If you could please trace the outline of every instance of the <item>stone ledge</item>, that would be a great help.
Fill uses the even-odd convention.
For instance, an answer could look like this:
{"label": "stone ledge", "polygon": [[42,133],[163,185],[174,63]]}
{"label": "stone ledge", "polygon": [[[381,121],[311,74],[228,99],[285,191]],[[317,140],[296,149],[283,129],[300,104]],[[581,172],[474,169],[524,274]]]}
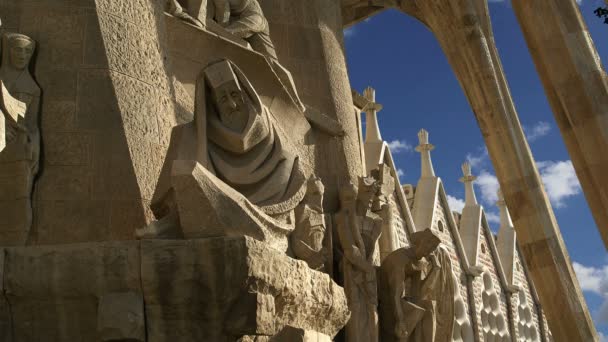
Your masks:
{"label": "stone ledge", "polygon": [[[129,331],[129,327],[145,326],[148,341],[221,341],[242,336],[273,336],[288,327],[334,336],[347,322],[349,314],[343,289],[334,283],[326,274],[309,269],[305,263],[291,258],[268,247],[264,243],[245,237],[190,240],[151,240],[8,248],[4,249],[5,262],[0,264],[0,284],[4,284],[3,296],[0,296],[0,316],[9,311],[15,341],[33,341],[100,340],[98,319],[108,315],[99,304],[105,298],[127,293],[133,298],[134,307],[124,306],[124,312],[111,313],[143,321],[110,320],[125,323],[111,331]],[[143,300],[145,317],[131,314],[137,311],[137,296]],[[113,327],[104,326],[103,332]]]}

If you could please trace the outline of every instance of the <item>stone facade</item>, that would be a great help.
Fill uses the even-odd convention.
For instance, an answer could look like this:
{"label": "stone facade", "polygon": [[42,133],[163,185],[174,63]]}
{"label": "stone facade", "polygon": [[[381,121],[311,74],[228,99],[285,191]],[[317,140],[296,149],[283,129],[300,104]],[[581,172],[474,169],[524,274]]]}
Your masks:
{"label": "stone facade", "polygon": [[[531,281],[537,256],[527,244],[520,250],[505,203],[498,243],[476,199],[470,167],[463,166],[467,199],[462,215],[453,215],[441,180],[434,172],[428,131],[420,130],[421,177],[416,187],[401,184],[388,144],[381,138],[377,117],[382,108],[370,87],[361,94],[351,90],[344,56],[343,27],[391,6],[425,20],[432,30],[459,33],[438,35],[468,94],[485,94],[470,101],[477,116],[483,118],[488,110],[516,120],[494,122],[501,135],[487,135],[491,153],[507,130],[521,133],[495,52],[488,23],[479,23],[457,6],[436,12],[436,0],[418,4],[392,1],[264,0],[0,0],[3,62],[0,69],[0,218],[0,283],[0,341],[159,341],[275,342],[476,341],[552,341],[550,330],[539,300],[548,294]],[[465,54],[484,67],[480,83],[459,67]],[[526,223],[541,221],[552,213],[542,199]],[[499,166],[512,161],[515,153],[509,149]],[[467,20],[443,22],[438,14]],[[517,188],[504,189],[511,204]],[[533,165],[517,172],[518,177],[534,171]],[[488,9],[470,5],[482,18]],[[471,40],[460,34],[475,26]],[[480,120],[481,129],[487,133],[490,121]],[[367,124],[364,135],[361,115],[365,112]],[[516,140],[513,146],[526,147],[525,140]],[[531,194],[545,200],[543,191]],[[525,181],[508,183],[525,186]]]}

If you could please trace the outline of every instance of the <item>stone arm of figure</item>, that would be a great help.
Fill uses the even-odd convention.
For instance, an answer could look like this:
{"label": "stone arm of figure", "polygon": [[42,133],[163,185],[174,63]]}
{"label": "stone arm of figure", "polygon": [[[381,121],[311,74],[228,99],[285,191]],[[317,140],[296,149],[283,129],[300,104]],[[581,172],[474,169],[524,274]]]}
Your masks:
{"label": "stone arm of figure", "polygon": [[246,9],[242,12],[244,13],[239,14],[237,18],[231,19],[229,23],[225,28],[228,31],[234,35],[240,38],[246,39],[250,37],[256,33],[263,32],[267,27],[267,22],[262,13],[254,10]]}

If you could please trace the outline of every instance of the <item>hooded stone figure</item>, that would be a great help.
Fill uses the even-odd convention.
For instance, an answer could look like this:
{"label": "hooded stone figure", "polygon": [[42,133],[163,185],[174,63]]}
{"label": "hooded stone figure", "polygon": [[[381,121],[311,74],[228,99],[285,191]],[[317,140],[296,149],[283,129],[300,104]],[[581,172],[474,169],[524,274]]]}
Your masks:
{"label": "hooded stone figure", "polygon": [[450,341],[452,336],[454,321],[454,298],[456,289],[453,277],[451,261],[448,252],[443,248],[439,246],[441,241],[429,228],[412,234],[410,247],[399,248],[390,254],[384,259],[380,268],[381,319],[383,334],[383,340],[403,342]]}
{"label": "hooded stone figure", "polygon": [[209,65],[198,80],[196,88],[195,113],[193,122],[175,127],[172,134],[170,145],[152,202],[152,208],[157,218],[168,216],[175,220],[175,207],[174,194],[171,185],[171,168],[174,160],[191,160],[196,161],[227,185],[244,196],[263,213],[282,220],[293,213],[293,209],[300,203],[306,192],[306,178],[300,166],[298,157],[285,148],[275,128],[274,119],[247,78],[235,64],[226,59]]}
{"label": "hooded stone figure", "polygon": [[5,33],[2,37],[2,63],[0,69],[1,106],[4,124],[4,148],[0,150],[0,178],[11,179],[11,182],[0,183],[0,200],[13,202],[16,207],[12,211],[15,215],[13,225],[10,229],[18,232],[12,240],[17,244],[25,243],[32,221],[32,210],[31,199],[34,181],[39,168],[40,142],[40,132],[38,124],[41,90],[30,73],[29,66],[36,47],[36,42],[26,35],[14,33]]}

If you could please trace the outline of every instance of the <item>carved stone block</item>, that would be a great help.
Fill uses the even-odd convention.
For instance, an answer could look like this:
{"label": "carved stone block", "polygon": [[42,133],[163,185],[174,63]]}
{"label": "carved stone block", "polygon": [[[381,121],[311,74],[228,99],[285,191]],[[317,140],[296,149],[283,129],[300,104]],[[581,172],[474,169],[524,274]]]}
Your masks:
{"label": "carved stone block", "polygon": [[105,342],[118,341],[145,342],[145,330],[144,307],[143,297],[140,293],[130,292],[123,292],[121,293],[112,293],[102,296],[99,301],[98,312],[97,329],[100,340]]}
{"label": "carved stone block", "polygon": [[148,326],[148,341],[222,341],[232,337],[234,341],[243,336],[253,336],[256,342],[259,338],[272,336],[287,326],[317,331],[329,336],[334,336],[348,320],[349,314],[344,290],[333,282],[326,274],[311,270],[304,262],[295,260],[271,248],[267,244],[248,237],[234,238],[218,238],[195,240],[142,240],[142,280]]}

